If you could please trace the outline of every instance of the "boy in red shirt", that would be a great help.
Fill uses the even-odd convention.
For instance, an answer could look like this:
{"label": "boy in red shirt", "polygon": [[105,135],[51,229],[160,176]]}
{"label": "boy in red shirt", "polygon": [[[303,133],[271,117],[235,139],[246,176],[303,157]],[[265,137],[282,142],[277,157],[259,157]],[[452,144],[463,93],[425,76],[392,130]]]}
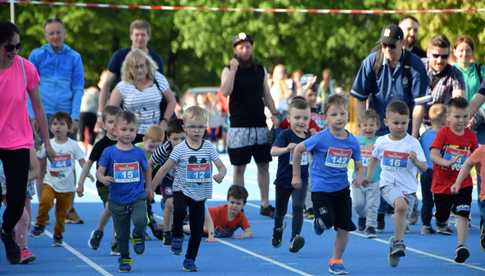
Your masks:
{"label": "boy in red shirt", "polygon": [[458,97],[450,100],[448,107],[448,113],[447,118],[449,126],[443,128],[438,132],[436,137],[431,146],[431,159],[433,162],[432,190],[434,197],[436,208],[437,232],[444,235],[451,235],[452,232],[448,225],[447,221],[450,215],[450,211],[456,214],[457,228],[457,245],[455,258],[455,262],[462,263],[471,255],[465,245],[466,239],[468,232],[468,220],[472,198],[472,194],[473,184],[470,176],[464,179],[459,189],[453,185],[458,175],[459,171],[469,156],[478,146],[477,139],[474,133],[470,129],[466,128],[469,114],[468,109],[468,103],[464,97]]}

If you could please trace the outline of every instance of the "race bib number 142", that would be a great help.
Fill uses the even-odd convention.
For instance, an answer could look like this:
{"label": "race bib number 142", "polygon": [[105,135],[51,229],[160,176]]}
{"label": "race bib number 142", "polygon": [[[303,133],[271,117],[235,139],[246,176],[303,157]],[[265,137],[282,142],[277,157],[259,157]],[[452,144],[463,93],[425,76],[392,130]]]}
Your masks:
{"label": "race bib number 142", "polygon": [[346,168],[351,157],[352,153],[352,149],[345,149],[329,147],[328,149],[325,161],[325,165],[328,167],[337,168]]}

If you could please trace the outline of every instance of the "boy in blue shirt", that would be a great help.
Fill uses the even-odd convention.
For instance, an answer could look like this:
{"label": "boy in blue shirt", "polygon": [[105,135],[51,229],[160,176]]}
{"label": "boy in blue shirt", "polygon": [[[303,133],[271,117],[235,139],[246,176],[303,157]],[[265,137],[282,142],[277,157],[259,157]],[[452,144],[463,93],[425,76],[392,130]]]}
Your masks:
{"label": "boy in blue shirt", "polygon": [[292,101],[289,107],[289,116],[290,128],[282,130],[276,139],[271,149],[271,156],[278,156],[278,168],[276,178],[274,183],[276,187],[276,198],[274,224],[272,243],[273,247],[278,247],[281,245],[283,230],[283,221],[287,212],[288,202],[291,195],[292,199],[292,233],[289,248],[290,252],[296,253],[303,247],[305,242],[304,238],[300,235],[303,223],[303,210],[308,184],[308,155],[304,153],[301,163],[301,173],[302,183],[301,187],[296,188],[291,185],[292,173],[292,152],[296,145],[305,140],[308,136],[309,121],[311,116],[310,107],[304,99],[300,99]]}
{"label": "boy in blue shirt", "polygon": [[332,257],[329,261],[328,271],[333,274],[348,274],[343,264],[342,258],[348,239],[348,232],[357,229],[351,219],[352,213],[352,204],[350,194],[349,183],[347,175],[348,171],[347,167],[350,159],[354,160],[358,175],[355,181],[355,185],[362,185],[364,180],[359,144],[356,138],[344,128],[348,121],[348,106],[347,101],[342,95],[331,95],[324,110],[327,121],[328,128],[298,144],[293,151],[293,173],[292,186],[298,188],[302,186],[301,167],[301,155],[305,151],[312,153],[311,176],[311,187],[313,207],[315,212],[314,229],[317,235],[321,235],[325,230],[334,227],[337,233]]}
{"label": "boy in blue shirt", "polygon": [[146,158],[142,149],[133,146],[132,142],[135,140],[137,131],[135,114],[125,111],[119,114],[116,121],[116,126],[118,139],[116,144],[105,149],[102,153],[96,175],[99,181],[110,188],[109,193],[109,208],[111,211],[116,234],[116,239],[120,249],[119,268],[119,272],[127,272],[131,271],[132,260],[129,255],[130,221],[133,221],[134,226],[133,235],[134,250],[137,255],[143,254],[145,247],[145,230],[147,225],[146,206],[146,199],[150,200],[154,197],[151,188],[151,170],[148,166]]}

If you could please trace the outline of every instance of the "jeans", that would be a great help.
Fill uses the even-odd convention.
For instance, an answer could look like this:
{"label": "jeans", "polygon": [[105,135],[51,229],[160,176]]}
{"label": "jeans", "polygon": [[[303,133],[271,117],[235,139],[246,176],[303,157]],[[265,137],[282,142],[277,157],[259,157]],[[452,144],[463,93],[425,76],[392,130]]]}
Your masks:
{"label": "jeans", "polygon": [[352,205],[359,217],[366,217],[366,227],[377,227],[377,215],[378,209],[380,202],[380,197],[379,182],[374,182],[369,184],[365,187],[360,187],[352,186]]}
{"label": "jeans", "polygon": [[308,182],[304,181],[301,188],[297,189],[286,187],[276,186],[275,216],[274,227],[277,228],[282,228],[284,218],[287,212],[289,197],[290,199],[290,195],[292,199],[292,238],[296,235],[300,235],[303,223],[303,209],[308,186]]}

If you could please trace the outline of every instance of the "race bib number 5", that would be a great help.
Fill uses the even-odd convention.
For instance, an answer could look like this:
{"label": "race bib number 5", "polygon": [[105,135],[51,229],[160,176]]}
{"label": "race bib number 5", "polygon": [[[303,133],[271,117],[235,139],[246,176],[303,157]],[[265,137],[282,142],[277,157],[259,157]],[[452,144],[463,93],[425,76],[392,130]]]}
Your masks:
{"label": "race bib number 5", "polygon": [[326,166],[336,168],[346,168],[351,157],[352,153],[352,149],[345,149],[329,147],[327,153],[325,163]]}
{"label": "race bib number 5", "polygon": [[454,170],[459,171],[463,165],[468,155],[468,150],[456,149],[448,147],[445,151],[443,155],[443,159],[448,160],[450,160],[457,156],[459,157],[457,161],[456,161],[451,165],[451,169]]}
{"label": "race bib number 5", "polygon": [[404,152],[399,152],[384,150],[382,163],[383,167],[400,168],[405,168],[407,167],[407,163],[409,156],[409,154]]}
{"label": "race bib number 5", "polygon": [[129,163],[115,163],[113,164],[114,168],[114,174],[113,172],[115,182],[118,183],[130,183],[139,182],[140,180],[140,167],[138,162],[131,162]]}
{"label": "race bib number 5", "polygon": [[211,168],[210,163],[191,163],[193,164],[188,163],[186,169],[186,181],[192,183],[202,183],[211,182]]}
{"label": "race bib number 5", "polygon": [[60,154],[62,155],[57,155],[53,158],[53,162],[51,162],[51,169],[54,170],[62,170],[71,167],[72,165],[71,155],[69,154]]}

